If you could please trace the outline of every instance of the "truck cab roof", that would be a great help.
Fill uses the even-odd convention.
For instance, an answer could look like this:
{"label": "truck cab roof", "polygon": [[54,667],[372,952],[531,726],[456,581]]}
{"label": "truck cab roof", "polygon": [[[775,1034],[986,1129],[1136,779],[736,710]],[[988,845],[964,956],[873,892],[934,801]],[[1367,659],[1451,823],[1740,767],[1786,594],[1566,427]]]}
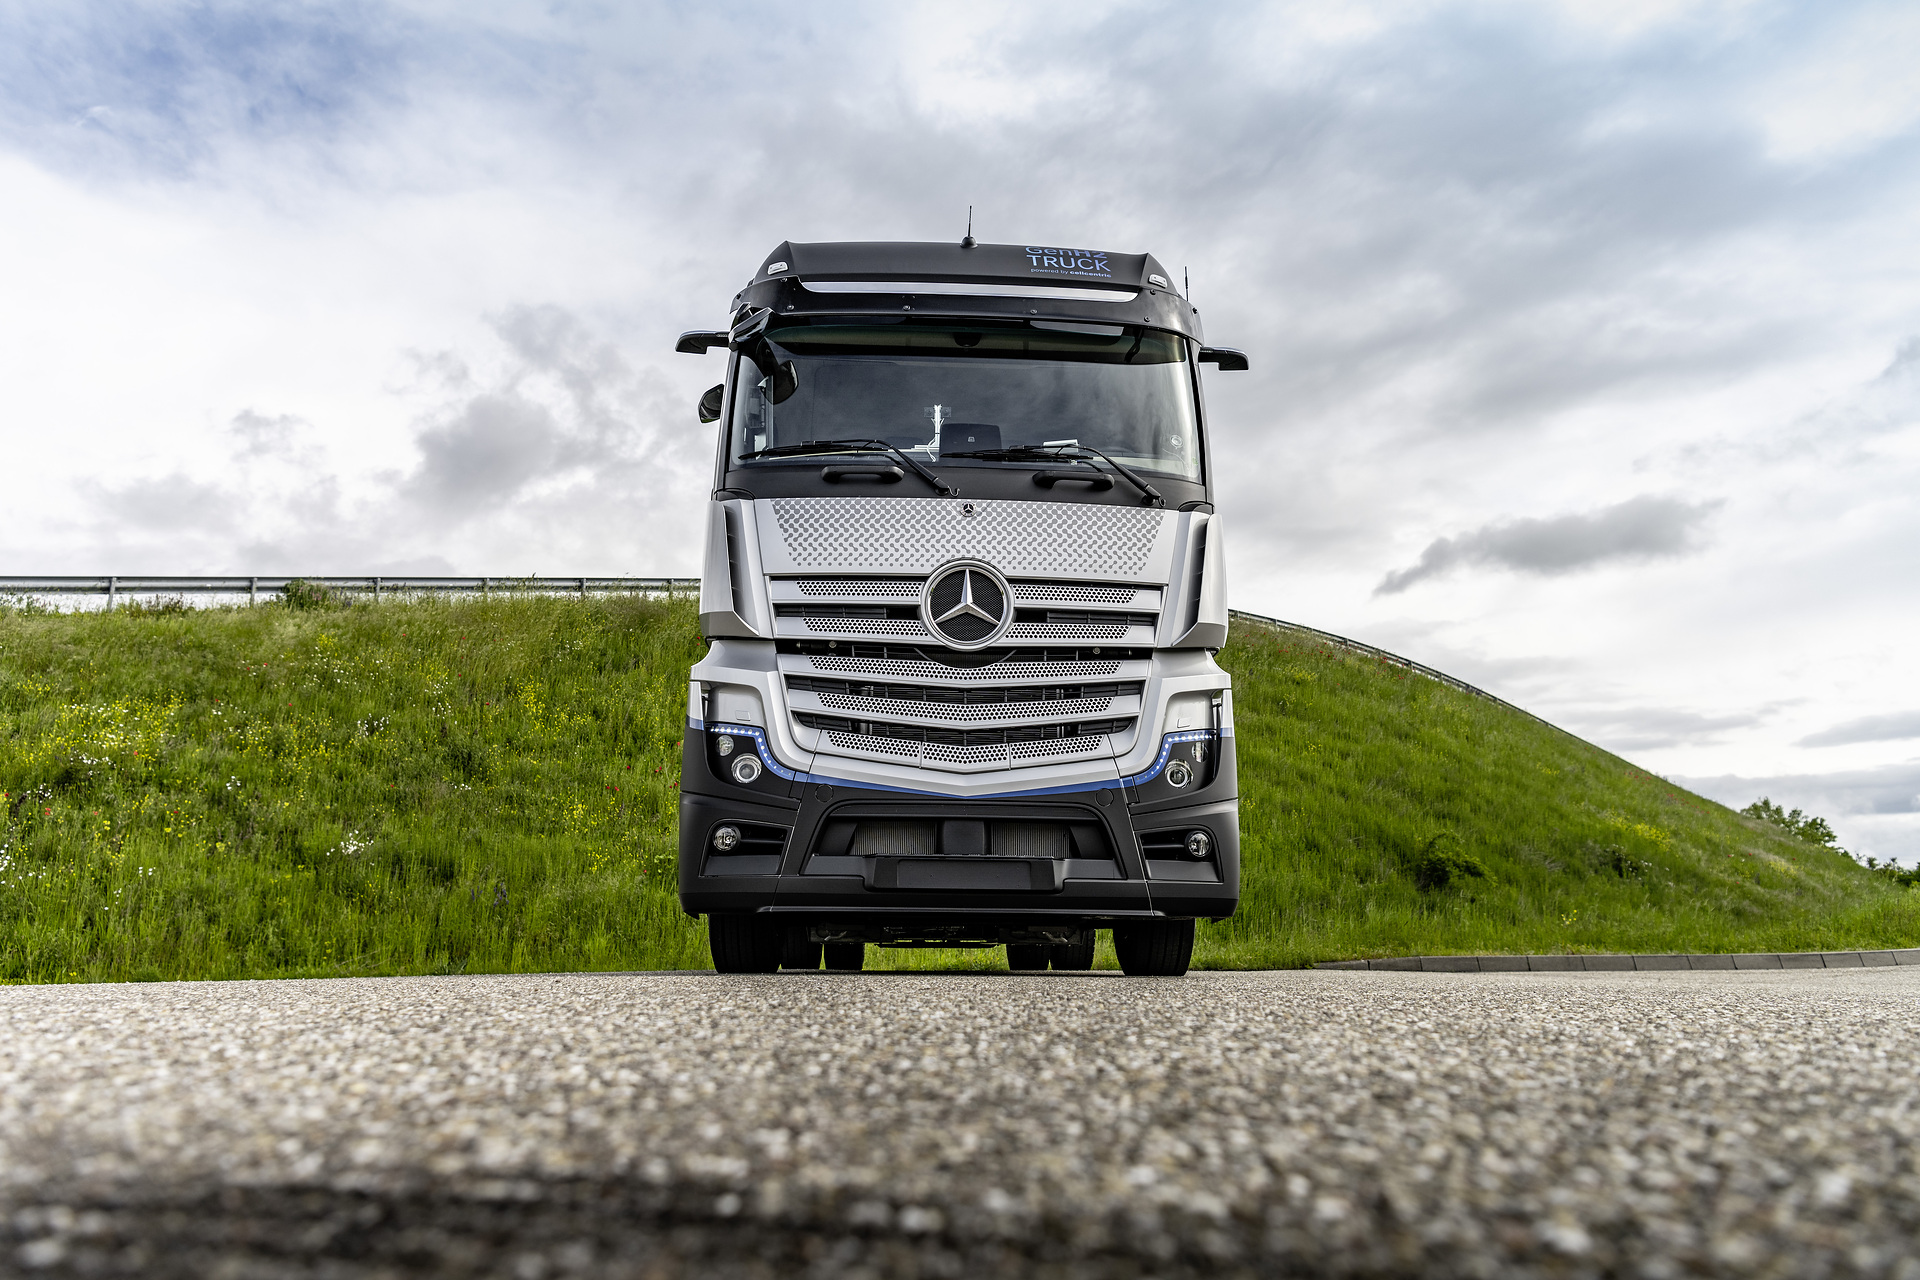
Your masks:
{"label": "truck cab roof", "polygon": [[735,312],[766,307],[778,315],[913,313],[927,315],[1033,317],[1124,324],[1146,324],[1202,341],[1198,314],[1175,289],[1169,272],[1151,254],[1133,254],[1064,246],[917,242],[784,242],[764,257],[751,282],[734,299]]}

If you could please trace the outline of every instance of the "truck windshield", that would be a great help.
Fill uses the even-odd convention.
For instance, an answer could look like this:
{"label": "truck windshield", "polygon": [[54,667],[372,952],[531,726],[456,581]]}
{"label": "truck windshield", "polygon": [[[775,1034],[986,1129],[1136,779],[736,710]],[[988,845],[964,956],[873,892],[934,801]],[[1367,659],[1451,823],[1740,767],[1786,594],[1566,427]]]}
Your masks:
{"label": "truck windshield", "polygon": [[1168,332],[1115,325],[1039,322],[1024,324],[936,323],[861,318],[857,321],[784,325],[768,331],[773,359],[794,362],[797,387],[782,403],[772,403],[764,371],[744,355],[737,364],[731,424],[731,459],[815,440],[875,439],[929,461],[956,454],[985,454],[987,464],[1043,466],[1029,458],[993,459],[993,451],[1077,445],[1096,449],[1131,467],[1200,482],[1200,449],[1184,340]]}

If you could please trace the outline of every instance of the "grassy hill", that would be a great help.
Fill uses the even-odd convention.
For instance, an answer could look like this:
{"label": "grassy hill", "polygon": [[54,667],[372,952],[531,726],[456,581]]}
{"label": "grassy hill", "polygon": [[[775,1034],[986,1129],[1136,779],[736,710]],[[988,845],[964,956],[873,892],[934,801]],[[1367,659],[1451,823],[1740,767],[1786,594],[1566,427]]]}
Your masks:
{"label": "grassy hill", "polygon": [[[687,667],[703,649],[689,603],[497,597],[311,609],[133,610],[68,616],[14,609],[0,619],[0,981],[36,981],[706,966],[704,927],[680,915],[673,889],[676,776]],[[1466,951],[1811,949],[1914,944],[1920,937],[1920,893],[1898,888],[1840,856],[1696,797],[1507,708],[1311,639],[1240,624],[1221,660],[1235,675],[1246,850],[1245,901],[1234,921],[1201,929],[1200,966],[1280,966],[1364,955]],[[999,952],[876,953],[877,966],[1000,965]]]}

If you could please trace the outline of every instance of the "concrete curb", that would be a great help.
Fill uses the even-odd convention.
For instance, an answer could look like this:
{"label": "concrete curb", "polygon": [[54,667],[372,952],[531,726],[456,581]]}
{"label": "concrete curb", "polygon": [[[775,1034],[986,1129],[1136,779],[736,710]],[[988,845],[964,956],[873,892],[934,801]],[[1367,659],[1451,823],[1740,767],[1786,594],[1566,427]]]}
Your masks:
{"label": "concrete curb", "polygon": [[1416,956],[1317,963],[1317,969],[1436,972],[1593,972],[1852,968],[1902,966],[1920,966],[1920,948],[1899,950],[1783,953],[1704,954],[1605,954]]}

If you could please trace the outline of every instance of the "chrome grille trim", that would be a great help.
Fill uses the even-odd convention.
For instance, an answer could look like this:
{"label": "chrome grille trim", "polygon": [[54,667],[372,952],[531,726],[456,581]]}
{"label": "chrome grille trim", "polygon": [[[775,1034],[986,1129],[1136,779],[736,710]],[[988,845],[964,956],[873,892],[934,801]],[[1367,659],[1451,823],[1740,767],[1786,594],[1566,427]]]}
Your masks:
{"label": "chrome grille trim", "polygon": [[[1115,676],[1120,674],[1124,664],[1119,659],[1111,660],[1039,663],[1001,663],[990,667],[958,668],[935,662],[861,658],[830,655],[795,655],[792,660],[806,663],[813,670],[825,673],[873,675],[908,678],[930,682],[949,682],[957,684],[1012,683]],[[1144,677],[1149,664],[1139,661],[1140,677]]]}
{"label": "chrome grille trim", "polygon": [[[771,579],[771,597],[774,602],[888,602],[906,604],[918,602],[925,580],[921,577],[802,577]],[[1140,587],[1015,578],[1008,580],[1016,602],[1022,605],[1053,604],[1160,610],[1165,592],[1154,586]]]}
{"label": "chrome grille trim", "polygon": [[822,693],[804,694],[794,692],[790,696],[797,700],[811,696],[824,708],[895,720],[936,721],[951,723],[1022,722],[1075,719],[1108,712],[1116,700],[1113,696],[1020,703],[1011,702],[956,704],[900,701],[841,694]]}

